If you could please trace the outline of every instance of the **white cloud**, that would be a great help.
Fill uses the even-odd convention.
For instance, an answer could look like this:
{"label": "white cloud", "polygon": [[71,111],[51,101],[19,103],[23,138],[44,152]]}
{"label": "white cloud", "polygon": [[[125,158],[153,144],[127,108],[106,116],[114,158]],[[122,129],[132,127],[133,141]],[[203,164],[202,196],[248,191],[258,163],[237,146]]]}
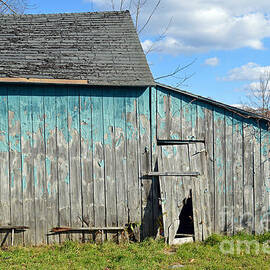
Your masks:
{"label": "white cloud", "polygon": [[[205,52],[212,50],[227,50],[247,47],[259,50],[264,49],[263,39],[270,36],[270,0],[261,0],[257,1],[253,0],[194,0],[185,1],[175,0],[163,0],[157,11],[152,18],[151,22],[145,29],[141,37],[145,44],[145,48],[147,44],[156,43],[154,47],[158,47],[160,52],[173,54]],[[148,0],[143,7],[140,19],[140,26],[144,24],[157,1]],[[106,10],[111,9],[111,0],[90,0],[98,6],[100,10]],[[172,21],[164,39],[155,42],[155,37],[162,33],[172,18]],[[115,0],[116,8],[119,8],[120,0]],[[128,8],[129,1],[125,1],[127,5],[124,9]]]}
{"label": "white cloud", "polygon": [[263,76],[265,72],[269,72],[270,70],[270,66],[261,66],[255,63],[251,62],[241,66],[230,70],[227,75],[227,76],[224,77],[223,80],[230,81],[257,81]]}
{"label": "white cloud", "polygon": [[216,66],[219,64],[219,59],[216,57],[212,57],[214,58],[209,58],[205,60],[204,64],[207,65],[215,67]]}
{"label": "white cloud", "polygon": [[146,41],[142,42],[142,47],[145,52],[149,51],[153,46],[154,43],[150,40],[144,40]]}

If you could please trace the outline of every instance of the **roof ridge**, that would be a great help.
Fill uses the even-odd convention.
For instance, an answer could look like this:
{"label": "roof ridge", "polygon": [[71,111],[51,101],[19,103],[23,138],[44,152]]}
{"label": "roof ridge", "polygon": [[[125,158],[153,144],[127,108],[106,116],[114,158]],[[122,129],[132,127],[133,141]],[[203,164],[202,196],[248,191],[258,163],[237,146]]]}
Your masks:
{"label": "roof ridge", "polygon": [[71,12],[53,13],[40,13],[34,14],[36,13],[22,14],[1,14],[0,17],[7,17],[14,16],[19,17],[44,16],[48,16],[65,15],[83,15],[90,14],[88,15],[101,14],[114,14],[118,15],[119,14],[123,14],[127,13],[130,14],[130,11],[128,10],[119,11],[121,10],[117,11],[103,11],[85,12]]}

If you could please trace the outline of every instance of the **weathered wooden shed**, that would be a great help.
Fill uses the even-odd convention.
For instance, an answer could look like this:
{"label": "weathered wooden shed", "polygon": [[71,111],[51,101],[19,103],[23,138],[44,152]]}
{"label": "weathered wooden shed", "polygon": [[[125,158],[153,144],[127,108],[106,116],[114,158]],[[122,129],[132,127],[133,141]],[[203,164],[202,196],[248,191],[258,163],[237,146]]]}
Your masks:
{"label": "weathered wooden shed", "polygon": [[[15,226],[28,226],[30,230],[14,235],[15,244],[38,244],[62,240],[67,238],[46,235],[52,227],[93,228],[112,228],[105,236],[109,239],[114,236],[113,229],[131,224],[140,226],[140,239],[162,233],[169,243],[173,243],[176,237],[192,233],[197,241],[204,239],[213,232],[225,232],[231,234],[243,229],[258,233],[268,229],[270,180],[269,175],[269,143],[268,120],[254,114],[183,91],[154,82],[130,16],[128,12],[90,13],[37,15],[0,15],[0,214],[0,231]],[[67,236],[73,239],[87,236],[80,231]]]}

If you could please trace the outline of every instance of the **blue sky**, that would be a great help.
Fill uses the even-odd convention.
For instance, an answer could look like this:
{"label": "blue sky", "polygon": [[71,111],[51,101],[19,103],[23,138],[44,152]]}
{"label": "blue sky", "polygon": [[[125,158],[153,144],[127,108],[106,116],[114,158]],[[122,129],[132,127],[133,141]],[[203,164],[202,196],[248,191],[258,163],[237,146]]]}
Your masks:
{"label": "blue sky", "polygon": [[[237,104],[245,101],[246,90],[249,86],[256,85],[261,75],[270,69],[270,0],[229,0],[225,1],[219,0],[191,0],[187,1],[173,0],[162,0],[146,28],[139,34],[145,52],[152,46],[153,51],[147,55],[151,70],[155,78],[174,71],[177,66],[183,66],[195,60],[195,62],[179,76],[194,75],[179,88],[229,104]],[[37,7],[27,13],[52,13],[98,11],[112,10],[111,0],[83,0],[71,1],[34,0],[30,2]],[[143,26],[158,0],[145,0],[145,4],[141,11],[139,18],[139,28]],[[180,79],[171,77],[160,81],[176,87]],[[115,10],[119,9],[120,0],[114,0]],[[129,0],[124,0],[124,9],[128,8]],[[134,18],[134,4],[129,7]],[[158,38],[165,30],[165,34],[162,39]]]}

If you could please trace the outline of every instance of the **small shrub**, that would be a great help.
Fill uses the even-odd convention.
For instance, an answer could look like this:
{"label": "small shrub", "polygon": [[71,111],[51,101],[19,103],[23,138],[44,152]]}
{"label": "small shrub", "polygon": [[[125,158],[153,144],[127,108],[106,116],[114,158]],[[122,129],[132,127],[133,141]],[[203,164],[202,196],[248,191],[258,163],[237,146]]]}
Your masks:
{"label": "small shrub", "polygon": [[209,245],[212,246],[220,244],[222,241],[223,239],[224,241],[224,236],[216,234],[212,234],[214,235],[209,236],[204,242],[205,245]]}

